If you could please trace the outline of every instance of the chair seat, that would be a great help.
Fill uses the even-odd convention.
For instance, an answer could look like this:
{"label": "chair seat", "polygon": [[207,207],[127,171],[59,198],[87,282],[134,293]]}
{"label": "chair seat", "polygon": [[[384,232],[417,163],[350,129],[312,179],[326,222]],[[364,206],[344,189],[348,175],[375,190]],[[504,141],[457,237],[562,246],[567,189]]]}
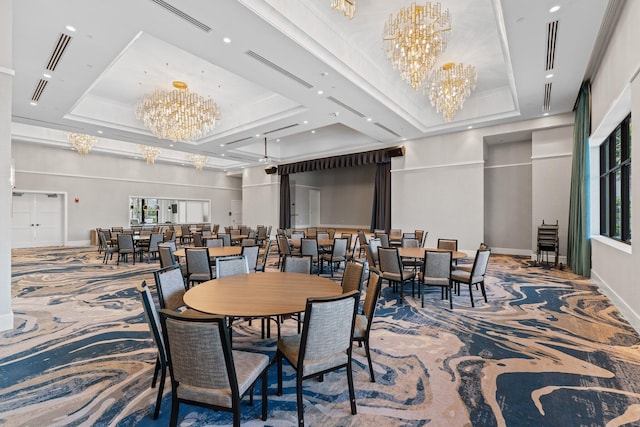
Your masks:
{"label": "chair seat", "polygon": [[198,281],[202,282],[211,280],[211,277],[208,275],[204,273],[193,273],[189,275],[189,280],[192,281]]}
{"label": "chair seat", "polygon": [[455,270],[459,270],[471,273],[473,266],[472,264],[467,264],[469,265],[457,265],[455,266]]}
{"label": "chair seat", "polygon": [[[426,276],[428,277],[420,277],[420,282],[421,282],[426,285],[437,286],[449,286],[450,282],[448,278],[436,277],[430,277]],[[422,274],[419,275],[422,276]]]}
{"label": "chair seat", "polygon": [[325,261],[332,262],[345,262],[346,260],[346,256],[332,257],[332,253],[324,253],[320,255],[320,258]]}
{"label": "chair seat", "polygon": [[411,271],[404,271],[401,273],[387,272],[383,272],[382,271],[381,276],[383,279],[395,282],[401,282],[415,278],[415,272]]}
{"label": "chair seat", "polygon": [[[303,376],[308,376],[342,364],[347,364],[349,359],[347,354],[343,352],[319,359],[313,359],[311,355],[306,355],[303,368]],[[299,334],[294,336],[286,336],[281,338],[278,342],[277,348],[293,366],[297,367],[300,347],[301,335]]]}
{"label": "chair seat", "polygon": [[451,277],[452,281],[465,283],[470,284],[480,283],[484,280],[484,276],[477,276],[471,277],[471,272],[464,271],[457,269],[452,272]]}

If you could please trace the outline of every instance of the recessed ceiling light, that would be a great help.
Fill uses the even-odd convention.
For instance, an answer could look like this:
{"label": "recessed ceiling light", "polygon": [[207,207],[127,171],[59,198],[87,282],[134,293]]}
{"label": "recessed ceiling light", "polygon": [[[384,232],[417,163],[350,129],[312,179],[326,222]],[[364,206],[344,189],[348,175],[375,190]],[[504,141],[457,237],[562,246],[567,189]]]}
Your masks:
{"label": "recessed ceiling light", "polygon": [[222,143],[221,142],[220,147],[224,147],[225,145],[226,144]]}
{"label": "recessed ceiling light", "polygon": [[311,133],[314,134],[317,132],[314,130],[312,130]]}
{"label": "recessed ceiling light", "polygon": [[327,72],[323,72],[322,71],[321,76],[325,77],[328,76],[329,73]]}
{"label": "recessed ceiling light", "polygon": [[222,153],[221,156],[224,157],[225,155],[226,154]]}
{"label": "recessed ceiling light", "polygon": [[474,127],[472,126],[471,125],[467,127],[467,129],[471,129]]}
{"label": "recessed ceiling light", "polygon": [[554,6],[549,9],[550,14],[551,13],[557,12],[560,8],[559,4]]}
{"label": "recessed ceiling light", "polygon": [[47,73],[43,73],[43,77],[46,79],[50,79],[52,76],[52,75]]}
{"label": "recessed ceiling light", "polygon": [[33,101],[32,102],[31,100],[30,105],[35,106],[39,105],[38,104],[37,102]]}
{"label": "recessed ceiling light", "polygon": [[67,25],[66,28],[68,31],[75,32],[76,30],[76,28],[70,25]]}
{"label": "recessed ceiling light", "polygon": [[548,79],[553,77],[555,75],[552,73],[548,74],[544,77],[546,77]]}
{"label": "recessed ceiling light", "polygon": [[318,95],[322,95],[324,92],[322,90],[318,90],[317,93]]}
{"label": "recessed ceiling light", "polygon": [[173,147],[175,145],[173,144],[169,144],[169,147]]}
{"label": "recessed ceiling light", "polygon": [[260,137],[260,134],[257,134],[254,136],[259,137]]}
{"label": "recessed ceiling light", "polygon": [[280,141],[279,137],[277,140],[276,138],[276,142],[280,142]]}
{"label": "recessed ceiling light", "polygon": [[229,42],[230,44],[231,40],[229,37],[224,37],[223,40],[223,42],[228,44]]}
{"label": "recessed ceiling light", "polygon": [[103,131],[102,130],[98,130],[97,133],[99,134],[103,134]]}
{"label": "recessed ceiling light", "polygon": [[547,112],[543,114],[543,116],[547,116],[550,114]]}
{"label": "recessed ceiling light", "polygon": [[372,118],[368,117],[367,120],[369,122],[373,121],[372,120]]}
{"label": "recessed ceiling light", "polygon": [[306,120],[302,122],[304,123],[302,124],[308,124],[308,121]]}

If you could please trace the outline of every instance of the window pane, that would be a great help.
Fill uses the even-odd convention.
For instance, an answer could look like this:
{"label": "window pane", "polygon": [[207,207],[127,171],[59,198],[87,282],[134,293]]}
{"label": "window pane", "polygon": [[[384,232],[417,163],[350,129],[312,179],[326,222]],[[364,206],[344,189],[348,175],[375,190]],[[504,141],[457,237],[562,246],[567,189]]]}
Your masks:
{"label": "window pane", "polygon": [[621,161],[621,129],[619,126],[616,130],[615,135],[615,165],[619,165]]}
{"label": "window pane", "polygon": [[615,172],[614,182],[615,190],[613,191],[613,195],[615,198],[614,223],[614,228],[612,231],[612,237],[620,239],[621,237],[622,210],[622,200],[621,177],[621,171],[619,170]]}
{"label": "window pane", "polygon": [[608,195],[609,195],[608,188],[608,175],[604,175],[600,180],[600,201],[601,205],[600,214],[600,234],[609,236],[610,235],[608,226],[609,222],[609,211],[608,207],[610,206]]}

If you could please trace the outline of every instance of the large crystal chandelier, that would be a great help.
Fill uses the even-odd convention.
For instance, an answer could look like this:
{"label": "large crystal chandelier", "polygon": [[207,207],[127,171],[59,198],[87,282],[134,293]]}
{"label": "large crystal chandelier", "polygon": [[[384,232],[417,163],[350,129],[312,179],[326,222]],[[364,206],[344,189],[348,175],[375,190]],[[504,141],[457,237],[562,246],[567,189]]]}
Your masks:
{"label": "large crystal chandelier", "polygon": [[414,90],[420,90],[427,86],[427,76],[446,47],[450,31],[450,18],[448,9],[442,9],[440,3],[427,2],[424,6],[417,6],[414,2],[408,7],[400,9],[397,16],[390,15],[388,20],[385,24],[384,37],[386,57],[391,60],[393,67],[399,71],[403,80],[410,84]]}
{"label": "large crystal chandelier", "polygon": [[206,99],[200,95],[190,92],[186,83],[174,80],[173,85],[175,89],[169,92],[158,90],[144,97],[138,104],[136,110],[136,118],[143,120],[145,126],[157,137],[163,139],[168,139],[174,142],[179,141],[192,141],[204,136],[214,129],[217,121],[220,117],[217,104],[210,98]]}
{"label": "large crystal chandelier", "polygon": [[445,122],[450,122],[455,116],[457,110],[461,109],[466,99],[469,97],[471,90],[475,88],[477,78],[474,66],[460,63],[446,63],[440,68],[433,71],[429,77],[430,85],[426,90],[431,101],[432,106],[436,107],[437,111],[442,113],[444,118]]}
{"label": "large crystal chandelier", "polygon": [[160,149],[156,147],[151,146],[141,145],[140,143],[139,148],[145,158],[147,164],[154,164],[160,152]]}
{"label": "large crystal chandelier", "polygon": [[195,167],[198,171],[202,171],[208,160],[208,156],[197,154],[190,154],[189,156]]}
{"label": "large crystal chandelier", "polygon": [[66,132],[68,140],[73,147],[83,156],[89,153],[89,152],[98,139],[97,137],[89,135],[76,133]]}
{"label": "large crystal chandelier", "polygon": [[331,5],[332,9],[337,10],[341,12],[350,19],[354,18],[356,7],[356,0],[331,0]]}

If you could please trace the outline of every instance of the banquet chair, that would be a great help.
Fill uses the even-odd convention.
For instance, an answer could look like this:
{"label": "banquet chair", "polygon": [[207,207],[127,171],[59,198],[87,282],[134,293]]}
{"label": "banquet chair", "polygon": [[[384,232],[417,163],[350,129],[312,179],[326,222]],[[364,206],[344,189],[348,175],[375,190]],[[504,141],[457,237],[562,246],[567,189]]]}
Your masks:
{"label": "banquet chair", "polygon": [[259,272],[265,272],[266,266],[271,249],[271,240],[266,238],[265,243],[265,251],[263,255],[262,261],[256,266],[256,271]]}
{"label": "banquet chair", "polygon": [[424,308],[424,297],[425,295],[424,286],[436,286],[441,288],[441,300],[448,295],[450,309],[452,309],[452,282],[451,278],[452,268],[452,252],[448,251],[425,251],[423,262],[423,270],[419,275],[419,281],[421,289],[421,307]]}
{"label": "banquet chair", "polygon": [[291,365],[296,373],[296,387],[298,422],[299,427],[304,426],[304,409],[302,389],[304,379],[322,376],[326,373],[340,369],[346,368],[349,397],[352,416],[357,412],[352,372],[352,344],[356,314],[358,293],[354,291],[337,296],[322,298],[311,298],[307,299],[302,333],[292,336],[284,336],[278,340],[277,345],[276,359],[278,371],[278,395],[282,395],[282,367],[284,358]]}
{"label": "banquet chair", "polygon": [[121,259],[126,262],[128,258],[128,255],[132,255],[133,259],[133,265],[135,265],[136,254],[140,254],[141,257],[141,248],[135,246],[134,243],[133,236],[130,234],[126,234],[122,233],[118,235],[118,253],[117,264],[119,265]]}
{"label": "banquet chair", "polygon": [[415,235],[417,239],[418,239],[420,243],[420,247],[424,247],[425,245],[426,238],[428,233],[423,230],[415,230]]}
{"label": "banquet chair", "polygon": [[[106,232],[99,232],[99,236],[104,252],[103,264],[108,264],[108,260],[111,259],[114,253],[118,254],[118,247],[111,246],[109,241],[106,236]],[[118,256],[119,259],[119,255]]]}
{"label": "banquet chair", "polygon": [[221,238],[207,238],[205,241],[205,247],[223,247],[224,245],[223,239]]}
{"label": "banquet chair", "polygon": [[378,255],[378,247],[382,247],[382,241],[378,238],[373,238],[369,241],[369,245],[371,253],[375,262],[375,266],[379,264]]}
{"label": "banquet chair", "polygon": [[153,254],[155,259],[158,255],[158,245],[163,242],[164,238],[163,233],[152,233],[149,240],[149,244],[142,249],[142,254],[147,253],[147,263],[149,263],[151,258],[151,254]]}
{"label": "banquet chair", "polygon": [[277,242],[279,254],[278,266],[282,269],[282,262],[285,256],[290,255],[291,255],[291,249],[287,238],[283,235],[278,235],[277,238]]}
{"label": "banquet chair", "polygon": [[367,262],[367,265],[369,273],[374,272],[379,273],[379,270],[376,259],[374,257],[370,246],[368,244],[364,246],[365,252],[365,254]]}
{"label": "banquet chair", "polygon": [[288,272],[308,274],[312,274],[312,257],[304,255],[287,255],[283,258],[282,269],[283,272]]}
{"label": "banquet chair", "polygon": [[353,341],[360,345],[364,344],[366,357],[367,357],[370,375],[370,381],[375,383],[375,379],[370,352],[370,332],[378,299],[381,291],[381,278],[376,272],[372,272],[369,277],[366,294],[362,309],[362,313],[357,315],[355,321],[353,337]]}
{"label": "banquet chair", "polygon": [[[460,264],[456,265],[455,269],[457,270],[461,270],[469,272],[471,272],[473,267],[473,266],[472,262],[471,264]],[[484,243],[480,243],[479,248],[479,250],[483,250],[488,249],[488,246]],[[478,289],[477,284],[476,285],[476,289]]]}
{"label": "banquet chair", "polygon": [[216,257],[216,278],[220,279],[226,277],[243,274],[249,274],[249,266],[246,257],[242,255],[236,255],[232,256]]}
{"label": "banquet chair", "polygon": [[242,246],[241,251],[241,255],[245,257],[247,261],[249,268],[249,273],[255,273],[257,268],[258,259],[259,251],[260,247],[254,243],[254,245],[248,246]]}
{"label": "banquet chair", "polygon": [[186,290],[182,273],[178,265],[175,264],[154,272],[154,277],[156,285],[160,307],[175,311],[185,308],[185,304],[183,298]]}
{"label": "banquet chair", "polygon": [[256,239],[254,238],[243,238],[240,243],[242,247],[243,246],[252,246],[256,245]]}
{"label": "banquet chair", "polygon": [[472,286],[475,284],[479,284],[485,303],[487,299],[484,280],[491,250],[489,249],[483,249],[476,252],[475,258],[471,272],[455,269],[451,274],[451,279],[455,286],[456,285],[458,296],[460,292],[460,284],[467,284],[469,287],[469,291],[471,303],[471,307],[475,307],[472,290]]}
{"label": "banquet chair", "polygon": [[316,265],[317,274],[320,275],[319,260],[319,253],[317,241],[315,238],[302,238],[301,241],[301,255],[306,256],[311,256],[312,260],[312,264]]}
{"label": "banquet chair", "polygon": [[151,335],[157,350],[156,360],[151,388],[155,388],[158,377],[158,373],[161,372],[153,415],[155,421],[158,417],[161,406],[166,375],[167,365],[167,357],[164,342],[162,335],[160,322],[157,310],[150,291],[145,281],[136,287],[140,296],[144,311]]}
{"label": "banquet chair", "polygon": [[187,279],[187,283],[189,286],[194,283],[199,283],[207,281],[213,278],[211,270],[211,263],[209,255],[208,248],[185,248],[185,252],[187,271],[188,275]]}
{"label": "banquet chair", "polygon": [[323,266],[325,261],[329,264],[331,275],[333,278],[335,267],[339,268],[341,262],[346,262],[347,238],[334,238],[333,245],[331,253],[323,253],[320,257],[320,270],[323,271]]}
{"label": "banquet chair", "polygon": [[342,290],[343,293],[354,291],[354,290],[359,292],[357,293],[361,293],[365,277],[365,271],[364,264],[356,261],[350,261],[345,263],[345,267],[341,282]]}
{"label": "banquet chair", "polygon": [[223,246],[231,246],[231,234],[229,233],[219,233],[218,232],[217,237],[222,239],[223,241]]}
{"label": "banquet chair", "polygon": [[443,239],[439,238],[437,242],[437,247],[438,249],[442,249],[454,251],[457,251],[458,247],[458,243],[457,239]]}
{"label": "banquet chair", "polygon": [[365,232],[362,230],[358,230],[357,235],[358,239],[359,253],[359,257],[362,257],[362,252],[364,251],[364,247],[368,245],[367,238]]}
{"label": "banquet chair", "polygon": [[[403,260],[403,267],[411,267],[416,273],[422,265],[422,259],[420,258],[403,257],[402,262]],[[415,238],[409,238],[403,237],[402,242],[400,246],[410,248],[408,247],[419,248],[419,241]],[[414,234],[412,233],[404,233],[407,234]]]}
{"label": "banquet chair", "polygon": [[192,234],[193,246],[196,247],[204,247],[204,242],[203,238],[202,233],[198,232],[193,232]]}
{"label": "banquet chair", "polygon": [[400,303],[403,304],[404,300],[404,291],[403,293],[404,284],[411,279],[412,287],[412,297],[414,294],[415,272],[404,270],[401,258],[397,247],[390,248],[378,247],[379,268],[381,279],[386,279],[395,289],[398,284],[400,288]]}
{"label": "banquet chair", "polygon": [[205,314],[193,311],[188,313],[178,313],[163,309],[160,313],[164,340],[167,351],[167,360],[171,375],[172,397],[172,405],[170,425],[175,427],[178,422],[180,404],[184,403],[233,413],[233,426],[240,427],[240,399],[250,391],[250,403],[253,403],[253,387],[261,378],[262,404],[261,420],[265,421],[267,417],[267,399],[269,356],[260,353],[232,350],[229,328],[225,317]]}

